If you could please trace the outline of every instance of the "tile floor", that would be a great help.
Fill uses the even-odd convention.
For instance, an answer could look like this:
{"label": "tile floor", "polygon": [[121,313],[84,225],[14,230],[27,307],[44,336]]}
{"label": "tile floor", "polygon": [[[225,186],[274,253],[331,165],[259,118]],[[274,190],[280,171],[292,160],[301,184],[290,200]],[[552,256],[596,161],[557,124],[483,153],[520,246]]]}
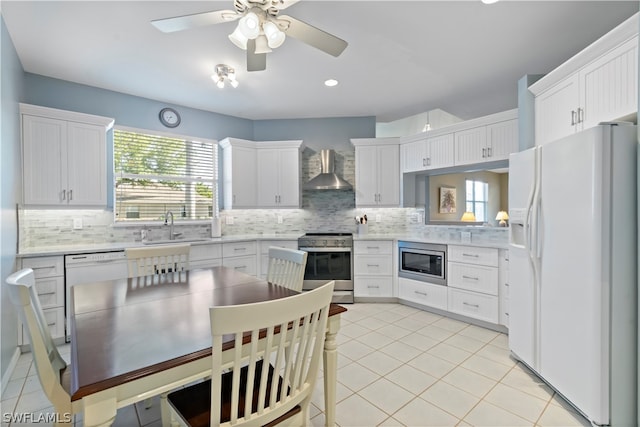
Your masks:
{"label": "tile floor", "polygon": [[[339,360],[336,421],[340,427],[405,426],[591,426],[588,421],[572,410],[570,406],[520,364],[510,358],[506,335],[462,322],[399,304],[352,304],[343,315],[341,331],[338,338]],[[19,426],[6,423],[3,416],[8,412],[49,413],[53,411],[41,389],[29,354],[23,354],[2,398],[3,426]],[[114,426],[161,426],[158,401],[148,410],[140,403],[119,410]],[[324,425],[322,381],[318,381],[310,416],[313,426]],[[61,346],[61,352],[68,361],[69,345]],[[82,426],[82,419],[78,417],[75,425]]]}

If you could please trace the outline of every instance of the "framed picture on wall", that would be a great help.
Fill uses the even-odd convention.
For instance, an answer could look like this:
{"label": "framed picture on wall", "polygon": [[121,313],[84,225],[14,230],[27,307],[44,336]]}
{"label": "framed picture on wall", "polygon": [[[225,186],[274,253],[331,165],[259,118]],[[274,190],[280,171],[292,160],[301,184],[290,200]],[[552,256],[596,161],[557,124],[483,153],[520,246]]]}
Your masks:
{"label": "framed picture on wall", "polygon": [[450,187],[440,187],[440,194],[439,213],[456,213],[456,188]]}

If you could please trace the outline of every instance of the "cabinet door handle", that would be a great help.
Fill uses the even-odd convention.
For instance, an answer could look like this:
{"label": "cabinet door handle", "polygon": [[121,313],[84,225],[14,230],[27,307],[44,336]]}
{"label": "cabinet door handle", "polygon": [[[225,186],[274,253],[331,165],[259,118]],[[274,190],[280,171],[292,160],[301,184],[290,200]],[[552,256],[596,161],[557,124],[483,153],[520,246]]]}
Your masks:
{"label": "cabinet door handle", "polygon": [[72,196],[72,191],[74,191],[70,189],[69,191],[69,195],[68,200],[71,201],[72,201],[73,197]]}
{"label": "cabinet door handle", "polygon": [[479,305],[477,304],[473,304],[465,302],[463,302],[463,305],[468,306],[475,308],[479,308]]}
{"label": "cabinet door handle", "polygon": [[486,148],[482,148],[482,158],[486,158]]}
{"label": "cabinet door handle", "polygon": [[575,126],[576,124],[576,112],[577,111],[573,110],[571,112],[571,126]]}
{"label": "cabinet door handle", "polygon": [[493,148],[489,147],[487,149],[487,157],[492,157],[492,149]]}
{"label": "cabinet door handle", "polygon": [[423,158],[423,163],[422,161],[423,165],[423,166],[427,166],[427,159],[425,158]]}
{"label": "cabinet door handle", "polygon": [[232,197],[232,201],[235,205],[236,200],[236,196],[235,193]]}
{"label": "cabinet door handle", "polygon": [[381,195],[382,194],[378,193],[378,202],[381,202]]}
{"label": "cabinet door handle", "polygon": [[426,292],[415,291],[414,290],[415,294],[426,296],[424,297],[428,296]]}
{"label": "cabinet door handle", "polygon": [[62,201],[66,200],[66,189],[63,189],[62,192]]}
{"label": "cabinet door handle", "polygon": [[478,281],[480,279],[477,277],[475,277],[463,275],[462,277],[463,279],[472,280]]}
{"label": "cabinet door handle", "polygon": [[578,108],[577,122],[580,123],[584,122],[584,110],[582,108]]}

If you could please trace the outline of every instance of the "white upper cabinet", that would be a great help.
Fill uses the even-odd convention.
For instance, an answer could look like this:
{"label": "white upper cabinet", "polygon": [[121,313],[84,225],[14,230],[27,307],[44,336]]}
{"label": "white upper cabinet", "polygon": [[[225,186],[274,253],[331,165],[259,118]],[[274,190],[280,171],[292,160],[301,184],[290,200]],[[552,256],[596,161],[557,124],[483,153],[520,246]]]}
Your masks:
{"label": "white upper cabinet", "polygon": [[303,148],[302,141],[268,141],[262,142],[250,141],[233,138],[226,138],[219,143],[223,150],[223,179],[224,209],[269,208],[298,208],[300,204],[300,154]]}
{"label": "white upper cabinet", "polygon": [[639,15],[636,14],[573,57],[530,87],[530,91],[535,95],[535,133],[536,145],[542,145],[607,121],[634,119],[637,111],[638,51],[638,39]]}
{"label": "white upper cabinet", "polygon": [[494,123],[458,132],[455,132],[455,165],[461,165],[503,160],[508,158],[509,154],[518,150],[518,124],[517,119],[513,119]]}
{"label": "white upper cabinet", "polygon": [[22,138],[23,200],[24,205],[98,207],[106,206],[107,196],[106,149],[106,131],[113,126],[113,119],[29,105],[21,104]]}
{"label": "white upper cabinet", "polygon": [[420,139],[402,144],[400,148],[401,152],[401,169],[403,173],[453,166],[454,162],[454,152],[453,133],[430,137],[421,134]]}
{"label": "white upper cabinet", "polygon": [[351,139],[352,143],[355,147],[355,159],[356,179],[355,194],[357,207],[373,206],[378,207],[398,207],[400,202],[400,164],[398,138],[375,138],[373,139]]}
{"label": "white upper cabinet", "polygon": [[258,167],[257,167],[259,179],[257,183],[258,191],[258,203],[260,207],[285,208],[300,208],[300,151],[298,143],[298,147],[264,148],[266,149],[258,148],[257,153]]}
{"label": "white upper cabinet", "polygon": [[255,208],[257,204],[256,182],[257,164],[255,145],[252,141],[248,141],[232,138],[226,138],[219,143],[223,150],[223,205],[225,210],[232,209]]}

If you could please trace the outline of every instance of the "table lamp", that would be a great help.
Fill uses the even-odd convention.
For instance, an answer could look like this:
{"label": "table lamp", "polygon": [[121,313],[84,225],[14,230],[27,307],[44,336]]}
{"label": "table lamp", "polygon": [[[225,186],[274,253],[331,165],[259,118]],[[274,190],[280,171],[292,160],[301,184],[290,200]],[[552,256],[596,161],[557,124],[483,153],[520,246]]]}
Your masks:
{"label": "table lamp", "polygon": [[505,221],[509,220],[509,217],[506,211],[499,211],[496,217],[496,220],[499,220],[499,224],[497,224],[501,227],[505,227],[507,226],[507,222]]}
{"label": "table lamp", "polygon": [[468,212],[464,212],[461,218],[461,221],[466,222],[475,222],[476,220],[474,213],[472,212],[466,211]]}

